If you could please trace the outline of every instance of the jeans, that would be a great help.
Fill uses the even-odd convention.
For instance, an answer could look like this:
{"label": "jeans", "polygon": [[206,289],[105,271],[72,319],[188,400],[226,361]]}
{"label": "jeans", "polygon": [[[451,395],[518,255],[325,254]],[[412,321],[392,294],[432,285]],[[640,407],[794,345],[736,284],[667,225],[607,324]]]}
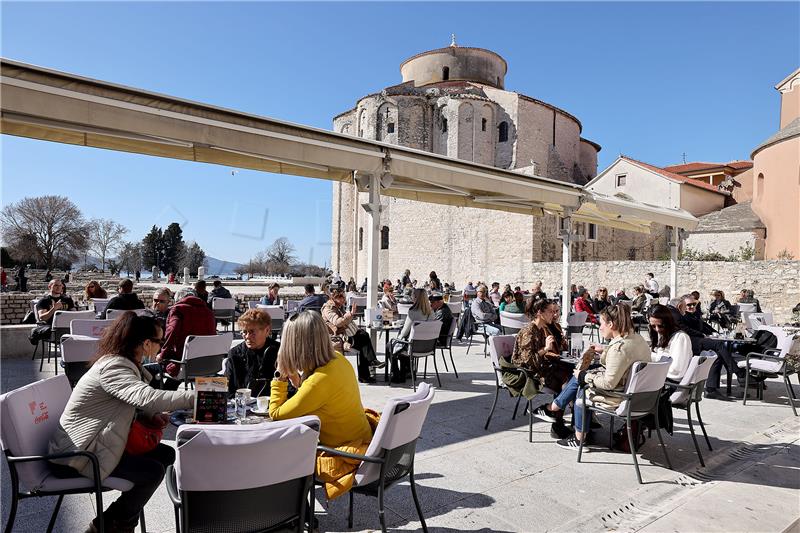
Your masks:
{"label": "jeans", "polygon": [[496,336],[501,334],[501,331],[499,327],[493,324],[489,323],[476,323],[476,331],[479,333],[484,333],[488,336]]}
{"label": "jeans", "polygon": [[[139,514],[163,480],[167,466],[173,464],[176,458],[175,451],[172,447],[159,443],[155,449],[147,453],[139,455],[132,455],[124,452],[116,468],[111,472],[110,476],[121,478],[132,482],[134,486],[130,490],[121,493],[120,497],[110,505],[104,513],[104,518],[109,518],[120,523],[135,525],[139,518]],[[80,475],[73,468],[62,465],[55,465],[51,463],[51,469],[56,477],[68,478]]]}
{"label": "jeans", "polygon": [[[573,421],[576,432],[584,433],[585,431],[583,424],[583,418],[585,407],[584,408],[585,394],[585,390],[578,390],[577,397],[574,405],[573,416]],[[591,423],[591,412],[588,412],[586,422],[590,428]]]}
{"label": "jeans", "polygon": [[555,397],[554,402],[562,411],[572,402],[574,402],[577,396],[579,390],[579,386],[576,378],[573,376],[564,386],[561,392]]}

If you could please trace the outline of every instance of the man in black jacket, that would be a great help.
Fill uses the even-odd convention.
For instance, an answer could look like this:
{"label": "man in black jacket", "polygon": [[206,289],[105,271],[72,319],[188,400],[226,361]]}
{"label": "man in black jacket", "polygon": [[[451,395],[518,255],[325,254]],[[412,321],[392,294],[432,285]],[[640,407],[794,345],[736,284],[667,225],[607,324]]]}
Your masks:
{"label": "man in black jacket", "polygon": [[233,396],[238,388],[250,388],[254,397],[269,395],[269,383],[275,372],[278,351],[280,344],[271,338],[271,320],[269,314],[259,309],[250,309],[238,319],[237,324],[245,341],[230,349],[225,365],[225,372],[228,379],[229,394]]}
{"label": "man in black jacket", "polygon": [[446,346],[448,339],[452,322],[454,318],[450,307],[443,300],[443,295],[440,293],[432,293],[429,298],[432,310],[434,311],[434,319],[443,321],[438,341],[440,346]]}
{"label": "man in black jacket", "polygon": [[697,301],[690,293],[682,297],[677,309],[680,314],[679,323],[680,329],[689,335],[692,345],[694,355],[699,355],[702,350],[713,350],[718,356],[710,370],[706,383],[704,396],[709,399],[730,400],[729,398],[718,391],[723,366],[729,369],[736,374],[740,385],[744,383],[745,370],[738,367],[730,352],[730,343],[721,340],[707,337],[705,332],[710,328],[694,313]]}
{"label": "man in black jacket", "polygon": [[106,314],[109,309],[122,310],[129,310],[144,309],[145,305],[133,291],[133,282],[129,279],[125,279],[119,282],[118,291],[118,295],[112,298],[103,312],[102,318],[106,318]]}

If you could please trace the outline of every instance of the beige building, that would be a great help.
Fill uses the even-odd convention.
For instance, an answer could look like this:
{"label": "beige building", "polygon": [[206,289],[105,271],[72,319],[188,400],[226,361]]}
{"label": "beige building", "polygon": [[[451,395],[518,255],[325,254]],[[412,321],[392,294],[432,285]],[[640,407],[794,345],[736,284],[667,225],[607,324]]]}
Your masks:
{"label": "beige building", "polygon": [[[405,60],[400,67],[402,82],[359,99],[353,108],[333,118],[334,131],[440,154],[444,156],[583,185],[596,176],[599,145],[581,136],[582,126],[578,118],[556,106],[505,88],[506,61],[493,51],[453,45],[425,52]],[[491,279],[523,283],[536,278],[529,265],[538,261],[560,261],[561,253],[557,217],[548,215],[541,217],[464,207],[437,205],[382,197],[381,225],[380,278],[396,279],[408,267],[419,280],[434,269],[443,280],[461,284],[468,279]],[[333,184],[332,268],[347,277],[365,278],[367,268],[366,213],[361,205],[367,202],[367,193],[359,193],[352,183]],[[667,254],[667,237],[661,232],[650,235],[579,223],[576,230],[587,238],[573,245],[572,260],[654,259]]]}
{"label": "beige building", "polygon": [[727,163],[699,162],[692,162],[678,165],[666,166],[664,170],[707,183],[713,186],[719,187],[731,193],[732,203],[741,203],[752,199],[752,171],[753,165],[752,161],[731,161]]}
{"label": "beige building", "polygon": [[775,86],[781,96],[779,131],[755,148],[751,156],[753,160],[753,197],[752,208],[766,226],[766,244],[765,255],[767,259],[784,258],[800,259],[800,67]]}

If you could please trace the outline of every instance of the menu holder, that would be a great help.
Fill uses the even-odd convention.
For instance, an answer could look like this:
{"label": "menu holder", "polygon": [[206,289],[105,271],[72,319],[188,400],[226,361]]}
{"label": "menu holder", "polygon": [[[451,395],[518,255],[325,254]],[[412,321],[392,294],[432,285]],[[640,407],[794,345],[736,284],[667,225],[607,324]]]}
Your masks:
{"label": "menu holder", "polygon": [[196,392],[194,410],[194,420],[198,423],[225,423],[227,420],[227,401],[228,381],[226,377],[197,377],[195,380],[195,386]]}
{"label": "menu holder", "polygon": [[382,319],[385,325],[386,324],[390,324],[393,322],[394,314],[393,310],[389,309],[384,309],[382,313]]}

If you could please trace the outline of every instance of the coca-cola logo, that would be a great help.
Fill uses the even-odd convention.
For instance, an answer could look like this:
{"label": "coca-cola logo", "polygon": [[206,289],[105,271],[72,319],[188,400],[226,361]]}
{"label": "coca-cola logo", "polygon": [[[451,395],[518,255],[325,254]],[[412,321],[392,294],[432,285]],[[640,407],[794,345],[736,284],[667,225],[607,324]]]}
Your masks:
{"label": "coca-cola logo", "polygon": [[39,424],[44,422],[49,419],[47,405],[44,401],[40,402],[32,401],[28,405],[34,424]]}

